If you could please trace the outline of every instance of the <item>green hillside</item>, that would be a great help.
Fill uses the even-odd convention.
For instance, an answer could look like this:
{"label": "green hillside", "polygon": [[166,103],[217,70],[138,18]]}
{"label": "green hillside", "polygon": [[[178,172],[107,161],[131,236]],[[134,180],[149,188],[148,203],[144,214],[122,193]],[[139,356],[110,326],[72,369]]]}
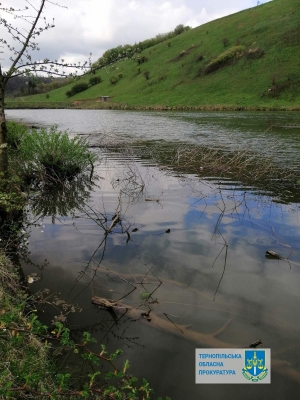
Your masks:
{"label": "green hillside", "polygon": [[[273,1],[211,22],[188,31],[143,51],[140,56],[144,56],[147,60],[139,65],[135,55],[131,60],[121,61],[112,66],[97,71],[96,76],[101,76],[102,82],[90,87],[86,90],[69,98],[66,94],[77,82],[48,93],[14,100],[34,103],[48,102],[46,103],[65,102],[71,105],[75,101],[83,100],[82,107],[101,107],[102,103],[95,101],[100,96],[112,96],[112,103],[122,103],[123,107],[154,106],[205,107],[216,106],[252,108],[258,107],[277,108],[300,108],[300,0],[273,0]],[[90,76],[84,76],[79,82],[89,82]]]}

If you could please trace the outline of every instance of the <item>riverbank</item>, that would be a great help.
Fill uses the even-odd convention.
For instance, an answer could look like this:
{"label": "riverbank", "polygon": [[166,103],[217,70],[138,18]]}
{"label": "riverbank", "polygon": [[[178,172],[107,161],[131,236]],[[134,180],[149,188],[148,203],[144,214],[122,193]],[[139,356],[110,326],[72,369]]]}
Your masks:
{"label": "riverbank", "polygon": [[1,249],[0,256],[0,304],[1,308],[0,323],[1,328],[0,339],[0,355],[2,368],[0,374],[0,397],[5,399],[28,398],[33,396],[38,399],[46,397],[38,395],[44,393],[51,393],[58,392],[59,387],[55,381],[55,370],[53,361],[49,357],[49,346],[47,342],[42,342],[35,334],[34,326],[37,327],[36,316],[35,310],[27,308],[28,301],[30,296],[25,285],[21,281],[20,275],[18,270],[4,254]]}
{"label": "riverbank", "polygon": [[72,102],[45,102],[7,101],[6,109],[67,109],[106,110],[119,110],[142,111],[197,111],[195,112],[204,111],[282,111],[300,111],[300,105],[283,106],[279,107],[275,106],[243,106],[222,104],[201,106],[179,106],[157,105],[131,105],[124,103],[104,102],[100,102],[96,99],[90,100],[79,100]]}

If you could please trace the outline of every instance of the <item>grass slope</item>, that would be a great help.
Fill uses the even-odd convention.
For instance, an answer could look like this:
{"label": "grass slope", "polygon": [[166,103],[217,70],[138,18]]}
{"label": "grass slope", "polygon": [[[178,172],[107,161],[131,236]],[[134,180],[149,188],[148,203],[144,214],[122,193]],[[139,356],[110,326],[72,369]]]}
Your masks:
{"label": "grass slope", "polygon": [[[101,76],[103,81],[83,92],[69,98],[65,94],[74,84],[49,92],[49,98],[44,94],[23,98],[27,102],[45,102],[49,104],[59,102],[71,104],[75,101],[93,99],[85,104],[90,107],[101,107],[96,101],[97,97],[104,95],[113,97],[113,103],[122,103],[130,107],[145,106],[177,106],[200,107],[219,106],[249,108],[253,107],[284,108],[300,107],[300,71],[299,67],[300,41],[300,0],[274,0],[268,3],[219,19],[198,27],[173,38],[169,42],[163,42],[141,53],[147,57],[148,61],[140,65],[134,60],[121,61],[105,70],[97,71],[96,76]],[[110,78],[121,74],[123,75],[114,86],[110,82]],[[82,77],[79,82],[88,82],[90,77]],[[147,70],[149,74],[149,80],[143,75]],[[216,69],[211,67],[214,63],[218,64]]]}

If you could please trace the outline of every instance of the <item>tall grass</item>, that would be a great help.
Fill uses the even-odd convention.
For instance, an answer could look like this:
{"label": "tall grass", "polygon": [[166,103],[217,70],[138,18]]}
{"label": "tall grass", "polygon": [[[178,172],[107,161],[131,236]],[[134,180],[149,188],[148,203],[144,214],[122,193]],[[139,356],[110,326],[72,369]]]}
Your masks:
{"label": "tall grass", "polygon": [[21,125],[14,123],[8,125],[8,139],[11,144],[10,152],[11,156],[11,160],[15,167],[19,167],[21,175],[26,178],[35,178],[43,180],[54,181],[74,178],[76,176],[89,170],[93,170],[93,165],[97,157],[89,151],[86,143],[83,139],[78,137],[70,138],[66,132],[58,131],[56,126],[52,127],[49,131],[45,129],[35,130],[29,130]]}
{"label": "tall grass", "polygon": [[21,125],[21,124],[14,121],[8,121],[7,124],[8,134],[7,138],[8,146],[13,149],[16,150],[19,146],[24,135],[27,133],[28,129],[25,125]]}

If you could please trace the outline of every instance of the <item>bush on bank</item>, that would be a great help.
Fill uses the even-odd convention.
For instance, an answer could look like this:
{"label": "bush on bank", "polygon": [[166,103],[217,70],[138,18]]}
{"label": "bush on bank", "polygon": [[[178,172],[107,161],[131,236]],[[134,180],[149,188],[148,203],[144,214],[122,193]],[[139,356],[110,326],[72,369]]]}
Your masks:
{"label": "bush on bank", "polygon": [[46,129],[32,130],[27,129],[24,133],[24,127],[21,125],[13,124],[8,126],[8,136],[11,150],[10,152],[12,161],[14,165],[18,166],[22,176],[26,179],[40,179],[44,181],[71,179],[88,170],[93,169],[93,165],[96,160],[96,156],[89,151],[86,143],[83,139],[76,137],[72,138],[65,132],[58,131],[54,125],[48,132]]}

